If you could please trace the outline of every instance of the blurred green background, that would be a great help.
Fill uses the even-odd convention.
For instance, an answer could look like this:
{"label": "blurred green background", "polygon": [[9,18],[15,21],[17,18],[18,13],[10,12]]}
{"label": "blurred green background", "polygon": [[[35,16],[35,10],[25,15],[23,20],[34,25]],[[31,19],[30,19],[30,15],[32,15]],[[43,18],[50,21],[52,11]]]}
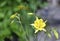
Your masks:
{"label": "blurred green background", "polygon": [[[45,5],[46,7],[46,2],[43,0],[0,0],[0,41],[35,41],[34,36],[35,38],[34,29],[33,30],[32,26],[30,26],[31,22],[32,24],[35,19],[35,15],[34,14],[36,11],[37,10],[43,8]],[[18,15],[21,20],[20,19],[21,23],[21,25],[19,22],[16,18],[12,19],[10,19],[10,16],[16,13],[17,13],[18,13]],[[32,14],[34,15],[30,15],[27,13],[34,13]],[[15,21],[11,24],[10,25],[11,21],[13,21],[14,20]]]}

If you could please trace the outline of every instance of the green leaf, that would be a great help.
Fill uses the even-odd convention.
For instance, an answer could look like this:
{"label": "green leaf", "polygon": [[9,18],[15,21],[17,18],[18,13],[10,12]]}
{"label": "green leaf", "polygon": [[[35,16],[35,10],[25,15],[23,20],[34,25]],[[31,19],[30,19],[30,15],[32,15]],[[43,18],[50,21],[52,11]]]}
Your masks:
{"label": "green leaf", "polygon": [[23,0],[15,0],[19,3]]}
{"label": "green leaf", "polygon": [[58,32],[54,29],[53,31],[56,38],[57,40],[59,37]]}
{"label": "green leaf", "polygon": [[3,1],[5,2],[2,2],[0,6],[2,7],[6,5],[7,1]]}
{"label": "green leaf", "polygon": [[50,33],[48,33],[48,37],[51,38],[52,37]]}
{"label": "green leaf", "polygon": [[2,38],[0,38],[0,41],[4,41],[4,39]]}
{"label": "green leaf", "polygon": [[2,12],[0,12],[0,18],[4,18],[4,13]]}
{"label": "green leaf", "polygon": [[31,3],[30,6],[31,10],[34,11],[36,10],[37,6],[35,4]]}

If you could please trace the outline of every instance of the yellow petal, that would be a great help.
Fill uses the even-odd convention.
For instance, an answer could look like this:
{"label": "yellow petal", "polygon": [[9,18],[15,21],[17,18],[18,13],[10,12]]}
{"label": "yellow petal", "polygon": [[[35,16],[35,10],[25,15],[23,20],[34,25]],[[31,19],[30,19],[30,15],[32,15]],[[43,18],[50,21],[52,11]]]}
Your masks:
{"label": "yellow petal", "polygon": [[42,30],[46,32],[46,29],[44,29]]}
{"label": "yellow petal", "polygon": [[35,33],[39,32],[37,31],[39,30],[35,30]]}
{"label": "yellow petal", "polygon": [[36,15],[36,20],[39,20],[37,16]]}
{"label": "yellow petal", "polygon": [[41,23],[42,21],[43,23],[43,19],[39,19]]}
{"label": "yellow petal", "polygon": [[46,24],[42,22],[43,23],[38,24],[41,26],[38,27],[42,28],[45,28]]}
{"label": "yellow petal", "polygon": [[47,21],[46,19],[45,24]]}
{"label": "yellow petal", "polygon": [[29,24],[32,26],[34,26],[34,24]]}

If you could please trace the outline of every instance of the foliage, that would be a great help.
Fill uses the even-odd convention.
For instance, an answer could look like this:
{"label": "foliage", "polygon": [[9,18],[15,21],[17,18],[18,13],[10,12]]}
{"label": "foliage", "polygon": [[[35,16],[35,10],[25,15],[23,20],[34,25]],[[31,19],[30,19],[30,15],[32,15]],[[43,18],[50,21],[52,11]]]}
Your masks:
{"label": "foliage", "polygon": [[[15,36],[17,37],[18,41],[34,41],[34,38],[31,38],[34,37],[36,35],[34,34],[34,29],[32,29],[32,26],[30,24],[34,22],[35,19],[35,14],[34,14],[38,7],[40,8],[44,7],[47,4],[45,2],[44,3],[41,3],[41,0],[0,0],[0,41],[4,41],[5,38],[7,38],[10,39],[12,41],[14,37],[15,38]],[[56,33],[57,34],[57,32],[55,30],[56,34],[55,35],[57,37]],[[11,15],[13,15],[13,17],[10,17]],[[44,3],[46,4],[44,5]],[[16,14],[16,13],[18,13]],[[17,16],[19,16],[17,17]],[[14,35],[16,35],[14,36]],[[15,14],[15,15],[14,14]]]}
{"label": "foliage", "polygon": [[[34,11],[36,11],[38,6],[40,7],[41,5],[40,6],[41,3],[40,2],[42,1],[38,0],[39,1],[35,0],[0,0],[0,41],[4,41],[4,40],[6,37],[10,39],[11,35],[12,37],[12,33],[13,31],[16,35],[17,33],[17,35],[20,39],[22,41],[28,41],[28,38],[31,38],[28,36],[31,36],[33,31],[33,30],[30,25],[27,25],[33,22],[34,18],[34,16],[31,16],[26,13],[36,12]],[[16,22],[16,23],[13,21],[17,21],[19,19],[15,20],[17,19],[10,19],[10,17],[11,15],[16,13],[17,12],[18,12],[20,17],[21,17],[22,23],[21,25],[24,25],[24,27],[20,26],[20,24]],[[15,23],[10,24],[11,21],[13,22]],[[16,26],[16,24],[17,24],[17,25]]]}

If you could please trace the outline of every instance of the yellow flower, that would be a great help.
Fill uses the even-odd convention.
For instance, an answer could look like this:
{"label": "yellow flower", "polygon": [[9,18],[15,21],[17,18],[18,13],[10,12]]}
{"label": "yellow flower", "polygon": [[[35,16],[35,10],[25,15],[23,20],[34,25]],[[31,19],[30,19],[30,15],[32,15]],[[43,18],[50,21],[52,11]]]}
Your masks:
{"label": "yellow flower", "polygon": [[10,19],[14,19],[16,17],[17,13],[12,15],[11,15]]}
{"label": "yellow flower", "polygon": [[33,15],[33,13],[26,13],[29,15]]}
{"label": "yellow flower", "polygon": [[17,7],[21,10],[25,8],[25,6],[23,5],[21,5]]}
{"label": "yellow flower", "polygon": [[19,5],[18,8],[20,10],[24,10],[22,9],[26,10],[28,10],[31,9],[27,6],[23,5]]}
{"label": "yellow flower", "polygon": [[30,25],[34,26],[35,30],[35,34],[36,33],[39,31],[45,31],[46,32],[45,28],[46,24],[47,23],[42,20],[44,19],[38,19],[38,17],[36,17],[36,19],[33,24]]}

